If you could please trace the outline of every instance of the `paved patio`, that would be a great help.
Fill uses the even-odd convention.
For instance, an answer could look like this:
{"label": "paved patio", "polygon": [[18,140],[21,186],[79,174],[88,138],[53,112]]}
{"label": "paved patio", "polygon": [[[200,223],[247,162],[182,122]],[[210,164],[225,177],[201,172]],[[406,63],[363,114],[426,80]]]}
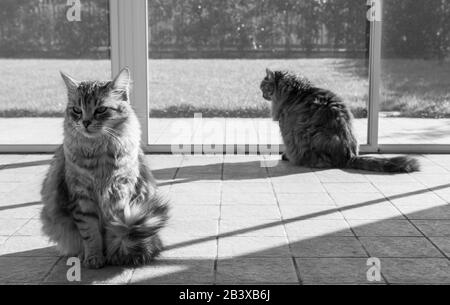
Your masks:
{"label": "paved patio", "polygon": [[[162,233],[167,248],[153,264],[138,268],[107,267],[96,271],[81,269],[82,283],[173,284],[177,283],[198,284],[279,283],[292,284],[367,284],[368,257],[377,257],[381,263],[381,284],[422,283],[435,284],[450,283],[450,155],[433,155],[419,156],[424,169],[420,173],[391,175],[342,170],[316,170],[296,167],[261,156],[192,156],[148,155],[148,159],[163,193],[171,199],[172,209],[170,224]],[[68,283],[66,258],[59,257],[54,248],[40,232],[39,212],[41,208],[39,189],[50,160],[51,155],[0,155],[0,283]]]}
{"label": "paved patio", "polygon": [[[281,144],[278,125],[269,119],[244,119],[222,118],[208,118],[197,120],[187,118],[171,119],[162,119],[150,118],[149,123],[149,144],[173,144],[177,143],[188,144]],[[379,144],[450,144],[450,119],[428,119],[380,117],[379,130]],[[62,118],[0,118],[0,144],[58,144],[62,142]],[[356,119],[354,124],[358,139],[361,144],[367,143],[367,119]]]}

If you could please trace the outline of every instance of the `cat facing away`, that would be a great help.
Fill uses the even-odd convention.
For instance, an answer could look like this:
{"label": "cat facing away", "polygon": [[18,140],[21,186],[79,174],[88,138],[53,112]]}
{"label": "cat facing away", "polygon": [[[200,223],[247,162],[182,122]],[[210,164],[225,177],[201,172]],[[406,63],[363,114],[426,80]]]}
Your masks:
{"label": "cat facing away", "polygon": [[331,91],[315,87],[310,81],[303,77],[286,71],[273,71],[266,69],[266,76],[261,83],[260,88],[265,99],[271,102],[271,114],[273,120],[279,122],[281,134],[286,150],[282,157],[283,159],[299,166],[306,166],[316,168],[348,168],[381,172],[411,172],[420,170],[419,162],[415,159],[407,156],[389,158],[380,158],[358,155],[358,143],[353,131],[352,123],[353,117],[349,109],[342,99]]}
{"label": "cat facing away", "polygon": [[61,73],[67,88],[68,98],[64,122],[64,141],[55,154],[41,190],[42,201],[44,205],[41,215],[43,231],[57,246],[62,255],[80,257],[87,268],[100,268],[106,264],[117,265],[137,265],[149,263],[160,252],[162,245],[158,232],[167,222],[168,205],[158,194],[155,182],[150,170],[147,166],[140,145],[140,124],[129,102],[130,72],[125,67],[113,81],[78,81],[65,74]]}

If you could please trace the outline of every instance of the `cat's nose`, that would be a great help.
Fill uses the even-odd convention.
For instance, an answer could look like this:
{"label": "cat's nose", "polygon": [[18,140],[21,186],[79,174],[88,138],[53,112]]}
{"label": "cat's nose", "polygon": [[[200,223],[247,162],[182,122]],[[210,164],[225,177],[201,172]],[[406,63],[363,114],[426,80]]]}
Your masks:
{"label": "cat's nose", "polygon": [[88,120],[84,120],[83,122],[82,120],[82,124],[83,124],[85,128],[89,128],[88,127],[91,123],[92,122]]}

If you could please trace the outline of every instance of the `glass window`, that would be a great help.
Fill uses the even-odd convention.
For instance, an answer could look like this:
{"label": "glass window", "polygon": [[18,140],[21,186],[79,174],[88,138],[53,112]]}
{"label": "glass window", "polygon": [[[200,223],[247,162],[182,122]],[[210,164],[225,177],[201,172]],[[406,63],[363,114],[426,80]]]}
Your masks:
{"label": "glass window", "polygon": [[383,11],[382,58],[381,90],[382,94],[381,109],[379,120],[379,144],[450,144],[450,63],[449,59],[450,35],[450,2],[437,0],[384,0]]}
{"label": "glass window", "polygon": [[148,0],[149,32],[149,144],[280,144],[278,125],[271,121],[269,106],[262,98],[259,86],[267,67],[274,69],[287,69],[304,74],[318,86],[333,90],[340,95],[349,103],[356,118],[355,126],[361,144],[367,143],[368,68],[369,24],[366,18],[366,1],[264,0]]}
{"label": "glass window", "polygon": [[111,73],[109,27],[109,0],[85,0],[81,1],[53,0],[2,1],[0,3],[0,87],[3,91],[0,95],[0,144],[62,144],[62,118],[67,99],[65,87],[58,71],[63,71],[78,79],[109,79]]}

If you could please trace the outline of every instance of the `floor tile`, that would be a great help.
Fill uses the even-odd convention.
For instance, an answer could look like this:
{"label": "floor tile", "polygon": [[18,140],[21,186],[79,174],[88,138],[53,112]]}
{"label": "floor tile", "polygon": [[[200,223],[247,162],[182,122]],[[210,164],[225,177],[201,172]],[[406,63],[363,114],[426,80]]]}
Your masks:
{"label": "floor tile", "polygon": [[349,207],[349,208],[366,206],[383,202],[387,202],[385,196],[380,193],[347,193],[341,192],[343,193],[330,193],[331,198],[333,199],[337,206],[342,207]]}
{"label": "floor tile", "polygon": [[219,259],[242,257],[291,257],[286,237],[227,237],[219,239],[219,247],[218,251]]}
{"label": "floor tile", "polygon": [[132,276],[130,283],[133,284],[187,284],[185,283],[194,284],[212,284],[214,281],[214,260],[177,259],[158,259],[150,265],[136,268]]}
{"label": "floor tile", "polygon": [[370,282],[367,277],[368,267],[366,258],[297,258],[296,260],[301,276],[302,282],[305,284],[371,284],[384,283],[382,276],[380,282]]}
{"label": "floor tile", "polygon": [[443,236],[450,237],[450,220],[412,220],[412,221],[419,229],[421,231],[427,236],[429,237],[434,236],[441,237]]}
{"label": "floor tile", "polygon": [[182,220],[174,219],[170,219],[168,224],[163,230],[164,234],[169,234],[176,235],[181,233],[179,232],[183,232],[183,234],[194,236],[213,236],[217,235],[218,225],[218,220],[210,219],[204,220],[206,219],[197,220],[193,221],[188,219]]}
{"label": "floor tile", "polygon": [[186,205],[172,204],[170,208],[169,214],[171,219],[173,220],[177,219],[181,220],[192,219],[218,219],[220,215],[220,205],[198,205],[194,204],[190,205],[184,204]]}
{"label": "floor tile", "polygon": [[276,237],[281,236],[285,236],[283,224],[280,220],[274,220],[252,219],[235,219],[231,220],[221,219],[219,228],[220,236],[265,236],[269,237],[274,236]]}
{"label": "floor tile", "polygon": [[348,220],[350,225],[357,236],[375,237],[378,236],[423,236],[408,220],[398,220],[386,219],[384,220]]}
{"label": "floor tile", "polygon": [[0,205],[0,219],[16,219],[27,220],[34,217],[34,218],[38,217],[42,208],[42,204],[39,202],[29,202],[31,203],[20,204],[4,205]]}
{"label": "floor tile", "polygon": [[222,195],[222,205],[243,205],[247,204],[248,205],[276,205],[276,200],[275,196],[271,193],[249,193],[223,192]]}
{"label": "floor tile", "polygon": [[437,195],[431,192],[430,192],[419,194],[401,197],[399,196],[394,196],[391,198],[387,197],[392,203],[398,206],[403,205],[427,205],[438,204],[442,205],[446,203],[446,202]]}
{"label": "floor tile", "polygon": [[219,260],[217,268],[217,282],[220,284],[279,284],[283,283],[288,284],[298,283],[298,281],[292,259],[288,258],[275,258],[241,258],[226,260]]}
{"label": "floor tile", "polygon": [[4,284],[7,283],[13,283],[20,284],[27,283],[36,284],[41,283],[46,275],[54,265],[58,259],[57,257],[8,257],[0,256],[0,283]]}
{"label": "floor tile", "polygon": [[42,226],[42,222],[38,219],[32,219],[29,221],[14,234],[16,236],[43,236],[43,234],[41,230]]}
{"label": "floor tile", "polygon": [[1,168],[7,165],[18,165],[22,162],[20,161],[25,158],[25,155],[21,154],[3,154],[1,155],[0,156],[0,168]]}
{"label": "floor tile", "polygon": [[310,257],[314,258],[331,257],[367,257],[367,255],[360,243],[355,237],[334,237],[326,236],[328,237],[306,238],[302,240],[297,238],[298,239],[289,238],[291,243],[290,247],[295,257],[304,258]]}
{"label": "floor tile", "polygon": [[8,236],[13,234],[14,233],[26,224],[29,220],[25,219],[0,219],[0,235],[4,235]]}
{"label": "floor tile", "polygon": [[264,182],[250,182],[230,181],[225,181],[223,182],[222,191],[225,193],[234,193],[232,192],[239,193],[266,193],[273,194],[272,187],[270,183],[268,181]]}
{"label": "floor tile", "polygon": [[354,193],[352,192],[359,193],[377,193],[378,191],[372,184],[368,183],[324,183],[323,185],[328,192],[331,193]]}
{"label": "floor tile", "polygon": [[171,188],[171,192],[176,194],[177,193],[182,193],[191,192],[196,194],[201,193],[199,194],[206,193],[220,193],[222,185],[220,181],[211,181],[209,182],[194,182],[178,183],[174,183]]}
{"label": "floor tile", "polygon": [[290,182],[291,183],[286,183],[274,182],[273,185],[274,191],[278,194],[293,194],[316,193],[324,193],[326,192],[321,183],[304,183],[298,182],[294,183]]}
{"label": "floor tile", "polygon": [[450,220],[450,205],[446,204],[447,205],[435,205],[437,204],[428,205],[422,204],[424,205],[396,205],[400,212],[410,219],[439,219]]}
{"label": "floor tile", "polygon": [[276,205],[227,205],[226,204],[221,207],[221,219],[229,219],[242,218],[249,219],[247,218],[254,219],[269,219],[280,220],[280,213]]}
{"label": "floor tile", "polygon": [[411,257],[415,258],[420,257],[442,257],[441,253],[425,238],[421,237],[361,237],[360,240],[371,256],[376,257]]}
{"label": "floor tile", "polygon": [[202,205],[200,204],[219,205],[220,203],[220,192],[215,193],[213,192],[195,193],[187,191],[188,192],[179,192],[175,193],[171,191],[169,198],[172,204],[185,204],[189,205],[196,204]]}
{"label": "floor tile", "polygon": [[447,257],[450,257],[450,239],[447,237],[430,237],[430,240],[443,252],[444,252]]}
{"label": "floor tile", "polygon": [[178,258],[187,259],[191,258],[200,259],[210,259],[214,260],[217,255],[217,241],[214,237],[207,240],[194,242],[198,239],[193,238],[193,242],[189,243],[190,242],[175,244],[171,243],[171,244],[166,243],[165,249],[161,252],[161,258]]}
{"label": "floor tile", "polygon": [[415,178],[412,175],[408,174],[402,174],[380,173],[371,173],[369,174],[364,174],[365,178],[371,182],[379,182],[384,183],[389,182],[400,183],[398,182],[405,183],[413,183],[417,182]]}
{"label": "floor tile", "polygon": [[277,199],[280,206],[287,205],[303,205],[301,204],[314,205],[335,206],[334,202],[328,194],[324,193],[309,193],[295,194],[277,193]]}
{"label": "floor tile", "polygon": [[304,237],[337,236],[354,236],[349,226],[345,220],[335,219],[331,220],[321,219],[290,220],[285,219],[285,223],[286,231],[289,237]]}
{"label": "floor tile", "polygon": [[357,182],[368,182],[367,178],[363,175],[359,173],[353,172],[354,173],[348,172],[346,172],[339,169],[331,169],[327,170],[317,171],[315,173],[319,180],[324,183],[344,183],[348,182],[352,183]]}
{"label": "floor tile", "polygon": [[320,183],[320,181],[318,177],[312,172],[297,173],[293,174],[285,173],[286,174],[270,172],[270,168],[269,170],[270,174],[270,178],[273,183],[280,184],[286,183],[291,184],[303,184]]}
{"label": "floor tile", "polygon": [[43,256],[57,256],[58,254],[54,245],[48,241],[46,237],[30,236],[12,236],[1,245],[0,246],[0,255],[27,257],[36,256],[34,257]]}
{"label": "floor tile", "polygon": [[377,220],[392,219],[396,218],[397,219],[404,219],[404,217],[391,203],[387,202],[380,202],[382,203],[371,204],[359,207],[352,208],[348,207],[341,209],[341,211],[345,218],[349,220],[352,219],[373,219]]}
{"label": "floor tile", "polygon": [[450,263],[448,259],[432,258],[388,258],[381,260],[381,271],[389,283],[410,284],[416,283],[439,284],[450,284]]}
{"label": "floor tile", "polygon": [[343,215],[339,211],[336,206],[317,205],[311,204],[300,204],[296,205],[280,205],[281,214],[285,220],[295,219],[339,219],[344,220]]}
{"label": "floor tile", "polygon": [[70,268],[74,266],[67,258],[61,258],[59,261],[46,278],[45,283],[52,284],[126,284],[130,281],[133,270],[132,268],[110,266],[106,266],[100,269],[90,269],[81,267],[80,272],[80,281],[69,281],[67,275],[70,270]]}
{"label": "floor tile", "polygon": [[401,198],[413,195],[425,193],[429,191],[427,187],[422,184],[418,182],[410,183],[403,183],[376,182],[372,183],[380,190],[380,192],[389,197],[396,198]]}

